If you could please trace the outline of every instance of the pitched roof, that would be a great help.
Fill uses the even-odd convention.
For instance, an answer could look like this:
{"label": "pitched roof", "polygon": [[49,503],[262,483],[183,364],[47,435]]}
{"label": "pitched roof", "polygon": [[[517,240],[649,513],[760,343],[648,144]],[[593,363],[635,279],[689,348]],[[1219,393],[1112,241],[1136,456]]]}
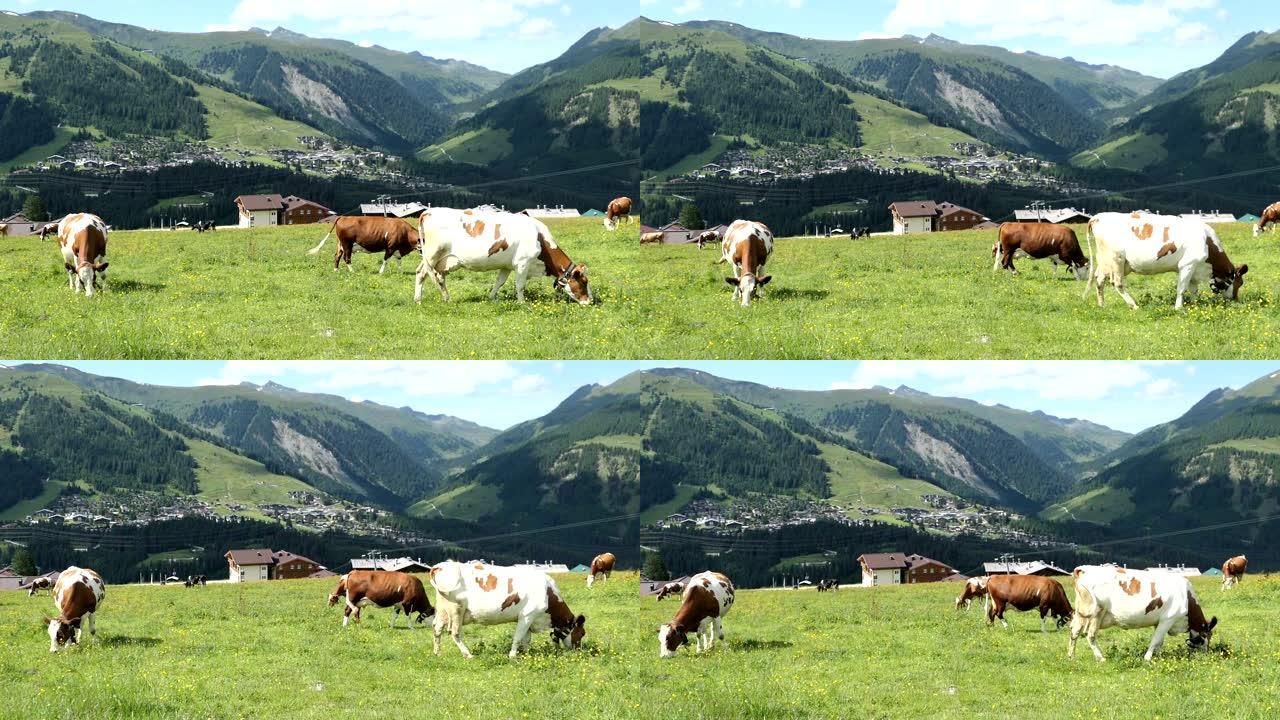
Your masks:
{"label": "pitched roof", "polygon": [[911,554],[906,557],[906,560],[909,567],[914,567],[925,564],[935,564],[949,568],[952,567],[941,561],[917,554]]}
{"label": "pitched roof", "polygon": [[984,217],[982,214],[974,210],[948,202],[944,202],[937,205],[938,210],[943,217],[960,212],[964,212]]}
{"label": "pitched roof", "polygon": [[280,210],[284,208],[284,200],[282,196],[278,194],[268,194],[266,195],[244,195],[236,197],[235,202],[248,212],[274,210]]}
{"label": "pitched roof", "polygon": [[399,558],[356,558],[349,561],[353,570],[376,570],[410,572],[425,572],[431,565],[406,557]]}
{"label": "pitched roof", "polygon": [[879,569],[901,569],[909,566],[905,555],[901,553],[869,553],[861,555],[858,559],[870,569],[874,570]]}
{"label": "pitched roof", "polygon": [[326,214],[334,214],[333,210],[319,203],[296,196],[291,195],[282,199],[287,209],[292,209],[305,206],[312,206],[318,208]]}
{"label": "pitched roof", "polygon": [[271,554],[277,564],[282,564],[295,561],[300,561],[315,565],[320,564],[310,559],[285,550],[275,551]]}
{"label": "pitched roof", "polygon": [[360,206],[361,214],[368,216],[386,216],[400,218],[405,218],[419,215],[429,208],[418,201],[410,203],[365,203]]}
{"label": "pitched roof", "polygon": [[224,555],[238,566],[255,565],[270,565],[276,563],[271,549],[261,548],[263,549],[238,549],[229,551]]}
{"label": "pitched roof", "polygon": [[1059,223],[1070,221],[1079,222],[1088,220],[1091,216],[1083,211],[1072,208],[1034,209],[1028,208],[1014,210],[1015,220],[1020,221]]}
{"label": "pitched roof", "polygon": [[937,203],[933,201],[899,201],[890,204],[890,209],[895,212],[901,217],[905,218],[922,217],[932,217],[937,215],[939,211]]}
{"label": "pitched roof", "polygon": [[7,223],[29,223],[33,222],[22,213],[17,213],[15,214],[3,219],[0,222]]}
{"label": "pitched roof", "polygon": [[1036,574],[1048,570],[1054,574],[1065,575],[1071,574],[1069,572],[1043,561],[1036,560],[1021,562],[1008,562],[1000,561],[984,563],[984,574],[1010,574],[1027,575]]}
{"label": "pitched roof", "polygon": [[315,579],[333,577],[337,574],[325,568],[322,568],[307,576],[310,579]]}

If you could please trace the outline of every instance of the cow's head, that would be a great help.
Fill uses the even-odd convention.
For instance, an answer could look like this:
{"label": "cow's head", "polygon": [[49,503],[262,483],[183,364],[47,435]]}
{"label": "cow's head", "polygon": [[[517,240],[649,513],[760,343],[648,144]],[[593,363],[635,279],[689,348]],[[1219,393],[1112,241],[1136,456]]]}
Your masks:
{"label": "cow's head", "polygon": [[1089,265],[1087,262],[1081,263],[1078,262],[1068,265],[1076,280],[1085,280],[1088,278],[1089,270]]}
{"label": "cow's head", "polygon": [[347,575],[341,575],[339,580],[338,585],[328,598],[328,606],[331,607],[338,603],[341,598],[346,595],[346,589]]}
{"label": "cow's head", "polygon": [[729,285],[735,286],[737,290],[735,294],[743,306],[749,306],[751,297],[756,294],[757,290],[771,281],[771,276],[767,275],[758,277],[752,274],[745,274],[740,277],[726,277],[725,280]]}
{"label": "cow's head", "polygon": [[588,283],[587,266],[571,263],[568,269],[556,279],[556,287],[581,305],[590,305],[594,301]]}
{"label": "cow's head", "polygon": [[658,635],[660,658],[670,658],[675,656],[677,651],[681,646],[689,644],[687,633],[673,623],[659,626]]}
{"label": "cow's head", "polygon": [[1231,265],[1231,271],[1213,275],[1212,286],[1214,292],[1223,295],[1228,299],[1238,300],[1240,291],[1244,281],[1243,277],[1248,271],[1248,264],[1244,264],[1237,266]]}
{"label": "cow's head", "polygon": [[65,263],[65,268],[75,276],[75,289],[78,293],[82,289],[89,298],[95,294],[98,273],[103,273],[108,269],[109,262],[98,262],[78,261],[74,267],[71,263]]}
{"label": "cow's head", "polygon": [[577,615],[573,620],[571,625],[567,627],[553,627],[550,632],[551,640],[556,644],[570,650],[576,650],[580,648],[582,640],[585,635],[585,625],[586,619],[584,615]]}
{"label": "cow's head", "polygon": [[1261,222],[1253,226],[1253,237],[1259,237],[1261,232]]}
{"label": "cow's head", "polygon": [[[1189,628],[1189,632],[1188,645],[1191,650],[1206,650],[1210,644],[1214,629],[1216,627],[1218,620],[1215,616],[1207,623],[1198,628],[1194,627]],[[1203,621],[1203,615],[1199,616]]]}
{"label": "cow's head", "polygon": [[69,621],[60,615],[58,618],[44,618],[48,626],[48,631],[51,641],[51,651],[55,652],[63,646],[76,643],[76,631],[80,625],[80,620]]}

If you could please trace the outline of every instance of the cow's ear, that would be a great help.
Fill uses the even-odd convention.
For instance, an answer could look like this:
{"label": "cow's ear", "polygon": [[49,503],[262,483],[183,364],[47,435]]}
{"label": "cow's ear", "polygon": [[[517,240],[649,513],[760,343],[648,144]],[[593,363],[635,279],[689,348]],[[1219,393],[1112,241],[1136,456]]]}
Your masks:
{"label": "cow's ear", "polygon": [[1218,622],[1218,618],[1214,615],[1208,625],[1208,630],[1213,630]]}
{"label": "cow's ear", "polygon": [[109,265],[109,262],[102,262],[104,263],[95,264],[94,268],[96,272],[101,272],[106,271]]}
{"label": "cow's ear", "polygon": [[575,268],[574,275],[581,278],[586,278],[588,268],[584,265],[581,265]]}
{"label": "cow's ear", "polygon": [[762,286],[768,284],[771,280],[771,275],[767,275],[757,279],[757,285]]}
{"label": "cow's ear", "polygon": [[68,271],[74,271],[74,267],[71,263],[67,263],[63,262],[65,267]]}
{"label": "cow's ear", "polygon": [[1247,273],[1248,269],[1248,264],[1242,264],[1237,269],[1237,276],[1242,276]]}
{"label": "cow's ear", "polygon": [[739,285],[739,279],[735,277],[726,277],[725,280],[726,283],[735,286]]}
{"label": "cow's ear", "polygon": [[575,621],[575,626],[580,628],[585,626],[586,619],[584,615],[578,615]]}

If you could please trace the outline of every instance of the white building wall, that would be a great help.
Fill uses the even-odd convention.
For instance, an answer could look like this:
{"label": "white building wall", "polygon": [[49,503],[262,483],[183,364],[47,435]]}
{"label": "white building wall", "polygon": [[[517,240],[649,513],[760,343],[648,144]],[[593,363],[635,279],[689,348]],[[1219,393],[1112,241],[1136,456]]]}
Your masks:
{"label": "white building wall", "polygon": [[894,234],[925,233],[932,232],[932,218],[926,217],[914,217],[912,218],[895,218],[894,225]]}
{"label": "white building wall", "polygon": [[255,211],[251,212],[241,211],[239,218],[239,226],[243,228],[255,227],[272,226],[277,225],[278,215],[276,211]]}
{"label": "white building wall", "polygon": [[230,565],[229,582],[243,582],[264,581],[269,579],[269,566],[264,565],[239,566]]}
{"label": "white building wall", "polygon": [[893,569],[886,569],[876,570],[869,572],[864,567],[862,577],[862,585],[868,587],[880,585],[900,584],[900,571]]}

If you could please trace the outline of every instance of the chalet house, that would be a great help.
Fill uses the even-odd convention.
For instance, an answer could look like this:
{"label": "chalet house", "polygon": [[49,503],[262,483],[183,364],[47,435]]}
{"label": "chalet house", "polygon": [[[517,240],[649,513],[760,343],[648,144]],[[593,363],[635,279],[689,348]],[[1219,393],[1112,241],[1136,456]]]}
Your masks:
{"label": "chalet house", "polygon": [[229,582],[240,582],[263,581],[272,579],[275,563],[274,553],[269,549],[244,549],[228,551],[225,555],[229,566]]}
{"label": "chalet house", "polygon": [[295,196],[284,197],[284,209],[282,213],[282,224],[287,225],[316,224],[329,217],[336,217],[336,212],[318,203]]}
{"label": "chalet house", "polygon": [[272,226],[279,225],[281,212],[285,209],[283,197],[277,193],[267,195],[244,195],[236,198],[235,203],[239,210],[239,227],[244,228]]}
{"label": "chalet house", "polygon": [[977,211],[945,201],[940,203],[929,200],[920,201],[900,201],[890,204],[889,208],[893,218],[893,233],[897,235],[972,229],[991,220]]}
{"label": "chalet house", "polygon": [[31,220],[21,213],[17,213],[1,220],[0,223],[7,226],[7,235],[11,237],[16,236],[31,235],[34,231],[37,223]]}
{"label": "chalet house", "polygon": [[696,241],[697,236],[702,231],[693,231],[686,228],[677,222],[672,222],[657,229],[657,231],[663,233],[662,244],[685,244]]}
{"label": "chalet house", "polygon": [[984,574],[990,575],[999,574],[1034,575],[1047,576],[1070,575],[1067,571],[1042,561],[1036,560],[1027,562],[1015,561],[997,561],[984,563]]}
{"label": "chalet house", "polygon": [[296,579],[313,577],[319,572],[327,569],[318,563],[308,558],[283,550],[272,552],[274,562],[274,579]]}
{"label": "chalet house", "polygon": [[895,553],[864,554],[858,558],[862,571],[862,586],[869,586],[899,584],[912,584],[928,582],[939,582],[956,573],[955,569],[939,561],[917,554]]}
{"label": "chalet house", "polygon": [[908,555],[907,582],[910,584],[930,582],[939,582],[956,573],[955,569],[939,561],[918,554]]}

